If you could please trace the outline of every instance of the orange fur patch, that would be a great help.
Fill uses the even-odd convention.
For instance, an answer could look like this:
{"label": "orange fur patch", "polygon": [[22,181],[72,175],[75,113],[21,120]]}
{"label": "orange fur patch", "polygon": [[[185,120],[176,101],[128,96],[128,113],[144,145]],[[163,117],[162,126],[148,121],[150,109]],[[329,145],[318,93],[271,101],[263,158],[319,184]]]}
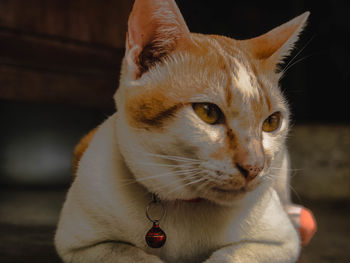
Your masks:
{"label": "orange fur patch", "polygon": [[88,147],[96,132],[98,128],[95,128],[88,133],[88,134],[83,137],[75,147],[72,162],[72,174],[75,179],[76,175],[79,163],[84,153]]}
{"label": "orange fur patch", "polygon": [[172,117],[178,109],[180,109],[182,105],[171,100],[159,91],[151,91],[146,94],[140,94],[140,96],[137,96],[128,100],[126,105],[127,113],[128,120],[130,125],[137,128],[162,128],[164,122]]}

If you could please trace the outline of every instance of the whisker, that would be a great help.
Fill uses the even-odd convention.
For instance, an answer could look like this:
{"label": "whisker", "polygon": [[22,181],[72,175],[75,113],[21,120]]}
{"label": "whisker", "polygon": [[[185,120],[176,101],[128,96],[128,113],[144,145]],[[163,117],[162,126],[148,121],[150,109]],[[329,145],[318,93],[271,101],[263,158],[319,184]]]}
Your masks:
{"label": "whisker", "polygon": [[142,178],[138,178],[135,180],[139,181],[143,181],[152,179],[157,178],[165,177],[169,177],[177,175],[185,175],[192,172],[196,172],[199,170],[197,169],[191,169],[187,170],[182,170],[171,172],[160,174],[155,175],[151,176],[147,176]]}
{"label": "whisker", "polygon": [[177,167],[182,168],[180,167],[185,167],[185,168],[193,166],[193,165],[189,163],[190,164],[167,164],[155,163],[139,162],[135,162],[142,165],[150,166],[163,167],[175,167],[175,168]]}
{"label": "whisker", "polygon": [[299,202],[302,202],[302,200],[300,196],[296,190],[293,186],[289,184],[290,189],[292,190]]}
{"label": "whisker", "polygon": [[[271,181],[275,179],[276,177],[276,175],[274,174],[266,174],[265,176],[261,178],[263,182],[264,181],[271,180]],[[292,185],[288,184],[289,187],[293,192],[298,199],[300,201],[301,201],[301,197],[300,196]]]}
{"label": "whisker", "polygon": [[[207,182],[202,183],[200,187],[199,186],[198,191],[201,191],[202,192],[202,196],[204,196],[208,195],[209,192],[210,194],[211,188],[207,186],[210,185],[212,182],[209,180],[205,181]],[[203,190],[204,188],[204,192]]]}
{"label": "whisker", "polygon": [[126,186],[135,183],[149,180],[157,178],[166,177],[170,177],[178,175],[184,175],[199,171],[199,169],[198,168],[194,168],[192,169],[183,170],[167,172],[167,173],[158,174],[150,176],[146,176],[142,178],[137,178],[133,179],[125,180],[125,183],[119,186]]}
{"label": "whisker", "polygon": [[165,159],[181,161],[186,162],[191,162],[200,163],[201,161],[197,159],[190,158],[181,156],[169,155],[165,155],[153,153],[145,152],[136,150],[132,150],[130,151],[135,151],[141,153],[151,156]]}
{"label": "whisker", "polygon": [[285,168],[275,167],[271,167],[267,169],[274,170],[278,170],[293,171],[299,171],[304,169],[289,168]]}
{"label": "whisker", "polygon": [[266,175],[262,176],[260,180],[263,182],[265,182],[270,181],[270,182],[274,180],[276,177],[275,175],[271,174],[264,174]]}
{"label": "whisker", "polygon": [[186,177],[174,180],[171,182],[166,184],[159,187],[158,186],[158,190],[160,190],[168,187],[175,184],[188,180],[190,180],[196,177],[196,175],[201,173],[201,170],[200,172],[189,174],[188,175],[190,176],[186,176]]}
{"label": "whisker", "polygon": [[171,160],[186,162],[191,163],[200,163],[200,161],[199,160],[187,158],[183,157],[167,155],[163,155],[149,154],[148,152],[148,155],[160,158]]}
{"label": "whisker", "polygon": [[283,78],[286,74],[288,70],[289,70],[295,65],[313,56],[314,55],[308,55],[304,57],[297,60],[293,63],[289,65],[289,66],[285,68],[283,72],[283,76],[280,78],[283,79]]}
{"label": "whisker", "polygon": [[[205,180],[205,182],[201,183],[199,187],[197,189],[198,191],[202,191],[203,189],[204,188],[208,186],[209,183],[210,185],[210,181],[208,180],[206,179],[208,178],[204,178]],[[207,189],[204,193],[205,196],[209,191],[209,189]]]}
{"label": "whisker", "polygon": [[[160,190],[170,186],[174,184],[182,182],[188,180],[192,180],[190,179],[196,178],[196,175],[201,173],[203,171],[199,171],[197,172],[187,173],[186,177],[182,178],[175,178],[170,182],[166,184],[159,187],[158,186],[158,190]],[[129,184],[134,183],[140,183],[135,180],[130,179],[130,181],[134,181],[129,183]],[[146,191],[145,192],[143,195],[144,196],[150,195],[150,192]]]}
{"label": "whisker", "polygon": [[301,48],[297,53],[287,64],[282,71],[282,74],[281,79],[283,78],[288,69],[289,65],[293,63],[295,60],[305,49],[311,42],[315,37],[315,35],[313,35],[304,46],[304,47]]}
{"label": "whisker", "polygon": [[176,191],[180,189],[183,189],[188,186],[194,184],[205,180],[205,178],[201,177],[203,178],[200,178],[196,180],[189,182],[183,185],[179,185],[179,186],[175,188],[171,191],[168,193],[174,193],[172,192]]}
{"label": "whisker", "polygon": [[290,176],[290,178],[292,178],[298,175],[297,171],[298,173],[298,171],[302,171],[305,169],[297,169],[299,170],[295,170],[291,171]]}

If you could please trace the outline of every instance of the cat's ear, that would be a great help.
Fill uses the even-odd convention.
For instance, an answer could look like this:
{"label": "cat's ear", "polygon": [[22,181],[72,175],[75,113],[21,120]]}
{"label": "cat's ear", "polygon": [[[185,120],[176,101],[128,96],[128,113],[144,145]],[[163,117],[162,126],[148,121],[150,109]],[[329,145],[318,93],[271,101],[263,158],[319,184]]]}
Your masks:
{"label": "cat's ear", "polygon": [[126,44],[126,57],[129,69],[131,69],[135,78],[139,78],[144,73],[151,67],[172,52],[178,48],[185,45],[190,41],[190,32],[174,0],[135,0],[133,8],[128,21],[128,30]]}
{"label": "cat's ear", "polygon": [[299,35],[305,26],[310,13],[306,12],[301,15],[289,21],[258,37],[242,41],[244,45],[253,56],[255,58],[262,61],[264,65],[270,69],[272,68],[276,69],[277,65],[283,62],[284,58],[288,56],[293,48],[298,39]]}

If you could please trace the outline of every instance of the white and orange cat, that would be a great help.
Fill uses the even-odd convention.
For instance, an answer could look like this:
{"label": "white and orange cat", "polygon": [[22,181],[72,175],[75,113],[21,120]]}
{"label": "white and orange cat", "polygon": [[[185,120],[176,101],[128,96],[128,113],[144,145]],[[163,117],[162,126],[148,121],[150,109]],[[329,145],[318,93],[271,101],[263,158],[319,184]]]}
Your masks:
{"label": "white and orange cat", "polygon": [[[114,97],[118,110],[85,139],[77,149],[76,157],[79,162],[75,179],[68,193],[60,218],[55,239],[56,248],[64,262],[143,263],[194,263],[198,262],[215,263],[263,262],[270,263],[296,262],[300,251],[300,237],[287,212],[292,205],[289,198],[288,173],[289,163],[285,140],[288,131],[289,113],[287,104],[279,89],[280,74],[276,73],[277,67],[289,53],[306,23],[309,12],[305,13],[259,37],[247,40],[237,40],[221,36],[190,33],[176,5],[174,0],[136,0],[128,24],[128,32],[119,88]],[[145,235],[152,225],[144,214],[155,193],[167,212],[159,224],[167,236],[166,244],[160,248],[150,248],[145,241]]]}

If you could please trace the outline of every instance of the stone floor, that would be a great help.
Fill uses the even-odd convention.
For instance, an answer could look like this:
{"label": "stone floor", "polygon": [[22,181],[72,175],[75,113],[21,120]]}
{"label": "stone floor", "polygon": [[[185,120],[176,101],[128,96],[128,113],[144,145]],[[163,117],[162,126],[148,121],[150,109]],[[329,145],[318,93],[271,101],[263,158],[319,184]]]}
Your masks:
{"label": "stone floor", "polygon": [[[64,191],[38,191],[4,190],[2,189],[0,193],[0,263],[16,262],[32,262],[41,263],[60,262],[53,245],[53,238],[56,224],[60,208],[64,199]],[[350,201],[334,202],[312,201],[307,201],[303,200],[302,203],[313,210],[318,222],[318,231],[308,247],[304,248],[299,263],[328,263],[332,262],[342,263],[346,263],[350,262]]]}

